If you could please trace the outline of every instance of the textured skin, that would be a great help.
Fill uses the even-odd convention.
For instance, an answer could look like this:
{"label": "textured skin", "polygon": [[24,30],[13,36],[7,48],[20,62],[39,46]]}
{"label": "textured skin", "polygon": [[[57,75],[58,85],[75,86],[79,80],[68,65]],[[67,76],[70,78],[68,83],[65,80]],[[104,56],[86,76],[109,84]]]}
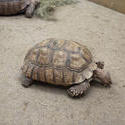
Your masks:
{"label": "textured skin", "polygon": [[86,79],[83,83],[76,85],[73,86],[68,89],[67,91],[70,96],[75,97],[83,95],[84,92],[84,95],[90,86],[90,84]]}
{"label": "textured skin", "polygon": [[0,15],[12,15],[24,12],[29,3],[29,1],[27,0],[28,1],[24,0],[0,0]]}
{"label": "textured skin", "polygon": [[53,84],[67,86],[74,84],[78,84],[82,82],[86,79],[89,79],[93,74],[92,70],[96,69],[96,65],[97,64],[93,63],[92,56],[90,52],[85,46],[73,41],[62,40],[52,39],[48,39],[38,44],[34,47],[29,50],[24,60],[24,64],[22,68],[22,70],[26,77],[27,77],[34,80],[41,81]]}

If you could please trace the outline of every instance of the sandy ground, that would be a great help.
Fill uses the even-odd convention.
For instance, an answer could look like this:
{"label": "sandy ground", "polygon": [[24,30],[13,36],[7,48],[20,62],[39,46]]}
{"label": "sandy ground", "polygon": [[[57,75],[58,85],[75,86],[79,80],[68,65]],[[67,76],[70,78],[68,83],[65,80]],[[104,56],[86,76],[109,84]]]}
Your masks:
{"label": "sandy ground", "polygon": [[[84,125],[125,125],[125,58],[125,15],[119,13],[114,11],[84,0],[81,0],[80,4],[59,8],[55,15],[58,21],[54,22],[50,21],[44,21],[35,17],[31,19],[28,19],[23,16],[5,17],[0,17],[0,125]],[[53,86],[38,85],[34,85],[30,88],[26,89],[21,86],[22,81],[20,68],[23,62],[24,57],[29,48],[42,40],[51,37],[66,39],[70,39],[78,41],[88,46],[94,54],[96,59],[105,61],[105,68],[110,71],[112,75],[113,83],[112,87],[109,89],[104,88],[100,86],[92,86],[86,96],[82,98],[78,99],[73,99],[68,97],[65,89],[60,88]]]}

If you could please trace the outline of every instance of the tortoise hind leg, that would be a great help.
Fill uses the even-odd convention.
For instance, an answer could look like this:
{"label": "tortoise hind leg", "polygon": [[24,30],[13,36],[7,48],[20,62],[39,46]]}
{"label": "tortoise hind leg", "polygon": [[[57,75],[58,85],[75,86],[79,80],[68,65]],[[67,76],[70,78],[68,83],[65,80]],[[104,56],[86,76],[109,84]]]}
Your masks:
{"label": "tortoise hind leg", "polygon": [[84,81],[83,83],[76,85],[75,85],[71,87],[67,90],[69,96],[70,95],[71,97],[75,97],[83,95],[87,90],[90,86],[89,81],[85,80],[87,81]]}
{"label": "tortoise hind leg", "polygon": [[22,84],[22,86],[26,88],[30,87],[33,83],[33,80],[29,79],[30,78],[25,78],[25,79]]}

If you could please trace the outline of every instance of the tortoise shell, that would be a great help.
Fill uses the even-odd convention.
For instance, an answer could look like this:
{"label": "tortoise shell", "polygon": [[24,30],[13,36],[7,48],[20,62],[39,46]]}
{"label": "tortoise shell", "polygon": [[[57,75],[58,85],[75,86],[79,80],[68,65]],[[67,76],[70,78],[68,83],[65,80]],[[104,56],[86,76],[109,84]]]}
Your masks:
{"label": "tortoise shell", "polygon": [[29,79],[40,81],[49,83],[57,85],[70,86],[68,85],[77,84],[83,82],[84,80],[89,78],[92,76],[92,72],[96,67],[93,62],[91,53],[87,48],[87,47],[83,45],[73,41],[67,40],[48,39],[43,41],[42,42],[37,44],[32,48],[30,49],[25,57],[24,62],[24,66],[23,64],[22,70],[26,77],[31,78]]}

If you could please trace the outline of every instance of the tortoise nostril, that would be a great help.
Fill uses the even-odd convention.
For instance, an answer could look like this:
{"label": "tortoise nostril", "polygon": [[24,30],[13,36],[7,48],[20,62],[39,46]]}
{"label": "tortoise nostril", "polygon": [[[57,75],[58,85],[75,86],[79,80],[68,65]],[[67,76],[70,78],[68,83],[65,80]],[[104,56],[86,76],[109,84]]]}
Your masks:
{"label": "tortoise nostril", "polygon": [[110,81],[109,81],[111,85],[112,83],[111,79]]}

